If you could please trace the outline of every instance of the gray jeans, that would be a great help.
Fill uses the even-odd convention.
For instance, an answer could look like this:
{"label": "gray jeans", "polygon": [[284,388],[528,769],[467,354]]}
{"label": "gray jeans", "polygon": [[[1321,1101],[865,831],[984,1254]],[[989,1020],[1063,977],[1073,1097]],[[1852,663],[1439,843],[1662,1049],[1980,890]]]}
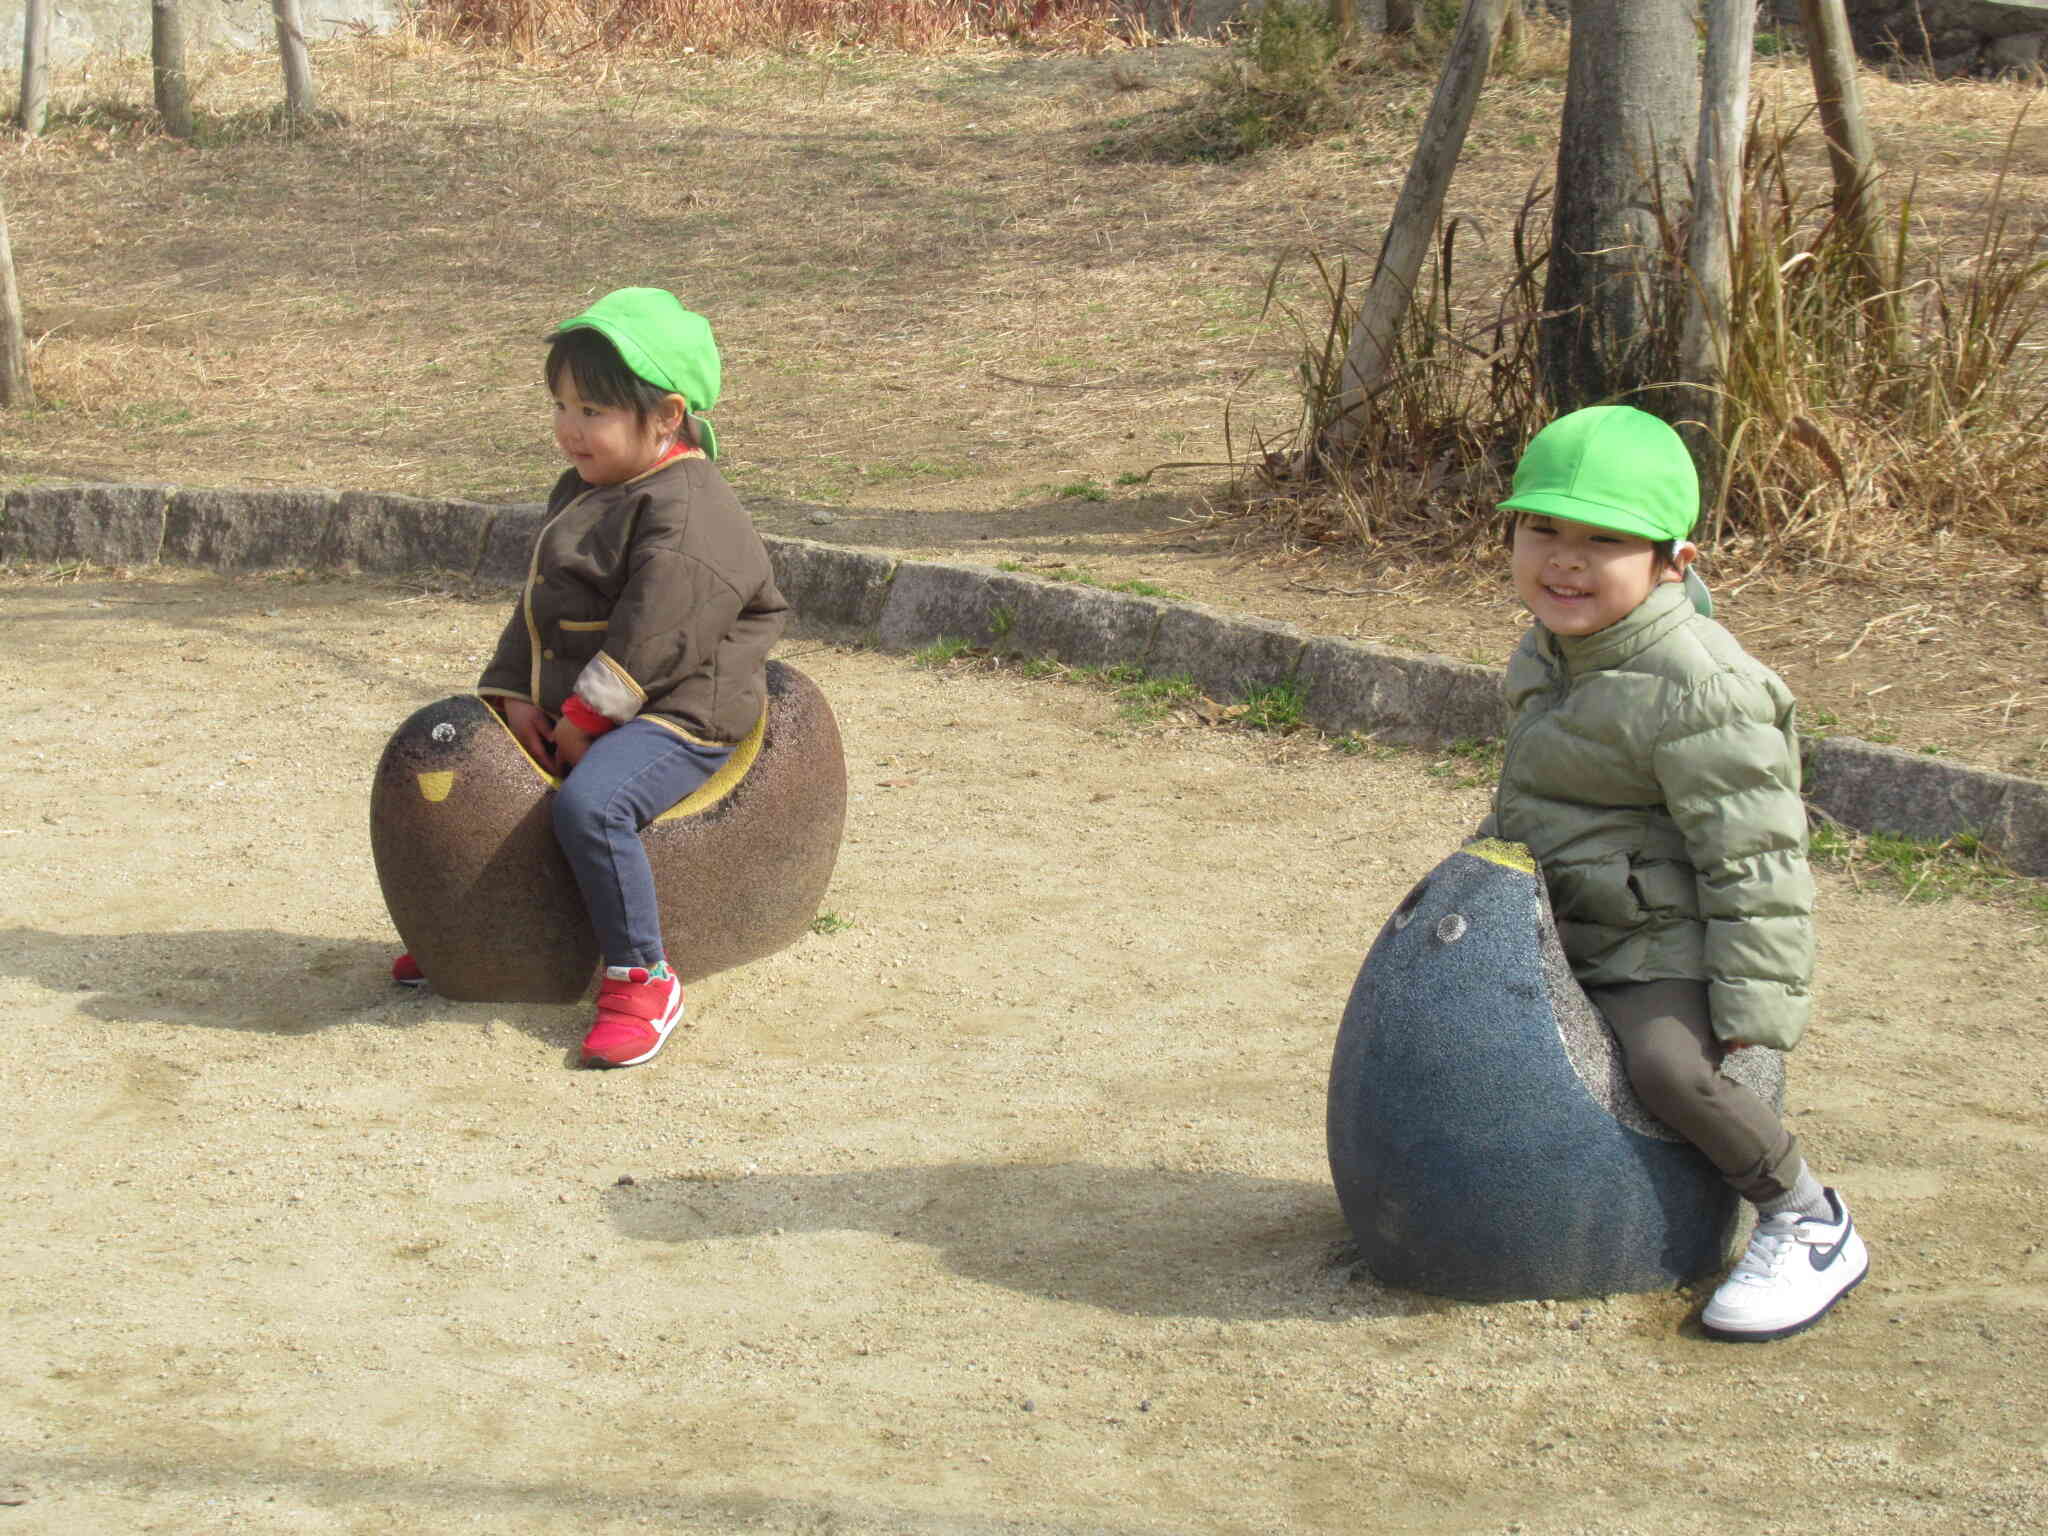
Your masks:
{"label": "gray jeans", "polygon": [[1743,1197],[1759,1203],[1788,1193],[1803,1164],[1797,1142],[1773,1109],[1749,1089],[1722,1075],[1717,1068],[1725,1052],[1714,1036],[1706,983],[1686,980],[1659,981],[1586,989],[1620,1043],[1631,1085],[1650,1113],[1696,1146]]}

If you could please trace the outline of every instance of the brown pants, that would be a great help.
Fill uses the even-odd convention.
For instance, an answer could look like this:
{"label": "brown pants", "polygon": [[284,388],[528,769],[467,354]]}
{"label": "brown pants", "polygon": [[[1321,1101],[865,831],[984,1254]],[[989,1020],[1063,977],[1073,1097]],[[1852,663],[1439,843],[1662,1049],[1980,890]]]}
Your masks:
{"label": "brown pants", "polygon": [[1748,1089],[1717,1070],[1725,1052],[1714,1036],[1706,984],[1698,981],[1662,980],[1586,990],[1620,1042],[1632,1087],[1651,1114],[1695,1145],[1743,1197],[1758,1203],[1786,1194],[1803,1166],[1798,1144],[1772,1108]]}

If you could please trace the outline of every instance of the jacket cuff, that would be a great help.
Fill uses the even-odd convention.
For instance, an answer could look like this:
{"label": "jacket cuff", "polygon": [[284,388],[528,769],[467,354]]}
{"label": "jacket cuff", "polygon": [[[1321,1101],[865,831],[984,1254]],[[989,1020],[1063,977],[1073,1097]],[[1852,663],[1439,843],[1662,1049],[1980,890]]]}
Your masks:
{"label": "jacket cuff", "polygon": [[1722,1041],[1737,1039],[1783,1051],[1791,1050],[1803,1035],[1811,1007],[1810,994],[1778,982],[1759,979],[1714,978],[1709,981],[1709,1002],[1715,1035]]}
{"label": "jacket cuff", "polygon": [[615,724],[623,724],[639,715],[645,695],[617,665],[601,652],[587,663],[575,682],[573,692],[583,698],[592,708]]}

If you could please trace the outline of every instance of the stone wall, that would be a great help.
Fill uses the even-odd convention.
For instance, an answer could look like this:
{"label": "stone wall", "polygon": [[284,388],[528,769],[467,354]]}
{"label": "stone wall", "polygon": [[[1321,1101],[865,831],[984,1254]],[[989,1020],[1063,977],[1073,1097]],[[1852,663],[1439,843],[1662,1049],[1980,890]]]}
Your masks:
{"label": "stone wall", "polygon": [[[72,64],[91,53],[148,55],[151,35],[150,0],[52,0],[51,57],[59,65]],[[275,47],[274,18],[268,0],[183,0],[189,46],[195,50],[220,48],[269,51]],[[401,12],[400,0],[302,0],[303,21],[310,41],[319,41],[364,25],[381,30],[393,24]],[[19,69],[23,45],[25,10],[22,0],[0,0],[0,45],[9,68]]]}
{"label": "stone wall", "polygon": [[[1939,76],[2038,76],[2048,38],[2048,0],[1846,0],[1850,34],[1859,55],[1874,62],[1929,67]],[[1799,19],[1799,0],[1774,0],[1773,9],[1780,25],[1796,32]]]}

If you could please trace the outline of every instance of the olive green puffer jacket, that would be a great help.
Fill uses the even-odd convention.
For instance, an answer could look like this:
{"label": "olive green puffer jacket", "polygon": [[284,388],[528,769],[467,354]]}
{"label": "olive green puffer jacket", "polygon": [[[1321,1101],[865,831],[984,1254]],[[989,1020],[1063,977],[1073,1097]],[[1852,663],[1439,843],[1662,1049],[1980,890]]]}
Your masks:
{"label": "olive green puffer jacket", "polygon": [[1590,986],[1673,978],[1705,980],[1718,1037],[1789,1049],[1804,1031],[1810,1009],[1813,895],[1792,697],[1779,677],[1747,655],[1723,627],[1695,612],[1682,586],[1663,583],[1625,619],[1588,637],[1562,637],[1533,624],[1508,665],[1507,696],[1513,714],[1495,806],[1481,831],[1528,845],[1545,876],[1563,944],[1579,981]]}

